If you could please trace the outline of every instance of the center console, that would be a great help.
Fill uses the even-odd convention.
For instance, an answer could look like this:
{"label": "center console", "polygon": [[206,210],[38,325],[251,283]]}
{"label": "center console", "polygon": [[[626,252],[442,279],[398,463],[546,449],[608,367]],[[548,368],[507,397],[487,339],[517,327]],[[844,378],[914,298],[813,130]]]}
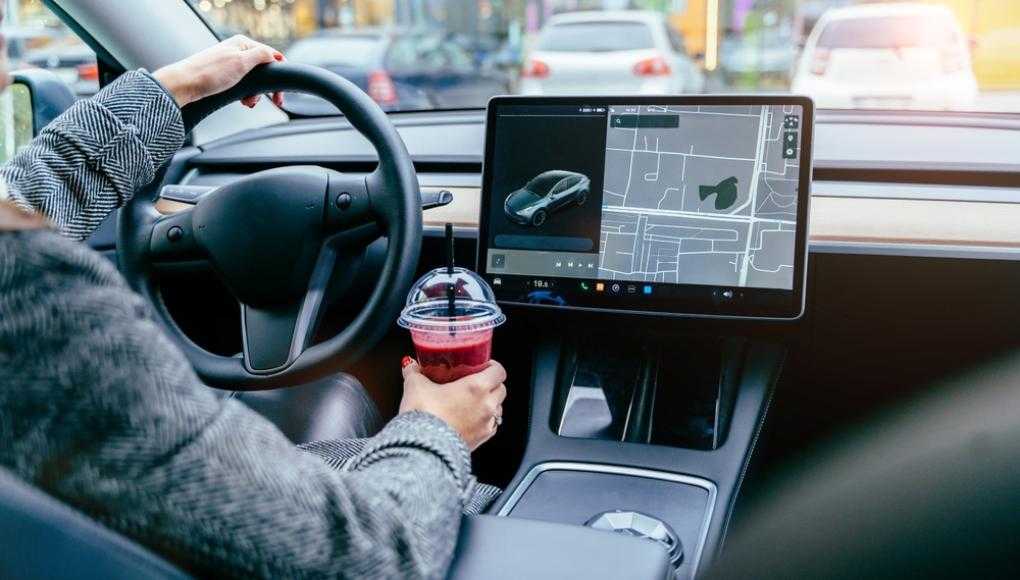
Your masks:
{"label": "center console", "polygon": [[[603,514],[622,513],[621,520],[647,516],[661,522],[675,535],[676,547],[663,543],[673,553],[678,578],[691,578],[711,560],[721,543],[785,356],[784,346],[756,340],[713,339],[717,361],[715,375],[698,365],[690,366],[688,348],[698,341],[697,337],[660,336],[652,340],[672,345],[659,351],[646,352],[638,366],[602,358],[603,368],[619,367],[610,372],[593,370],[592,357],[603,357],[605,352],[590,345],[610,337],[598,336],[583,341],[551,336],[536,343],[532,390],[532,405],[527,448],[518,474],[493,510],[497,515],[590,526]],[[586,398],[569,397],[579,374],[586,375]],[[641,535],[626,522],[613,524],[629,535]],[[604,401],[609,411],[599,410],[600,404],[582,405],[584,401]]]}
{"label": "center console", "polygon": [[806,240],[813,110],[810,100],[796,97],[700,97],[496,98],[489,105],[477,268],[513,317],[545,318],[532,344],[531,410],[527,446],[519,472],[492,511],[498,516],[574,525],[646,539],[664,548],[676,578],[692,578],[705,569],[719,549],[786,354],[782,341],[757,339],[764,325],[792,327],[804,312],[807,267]]}

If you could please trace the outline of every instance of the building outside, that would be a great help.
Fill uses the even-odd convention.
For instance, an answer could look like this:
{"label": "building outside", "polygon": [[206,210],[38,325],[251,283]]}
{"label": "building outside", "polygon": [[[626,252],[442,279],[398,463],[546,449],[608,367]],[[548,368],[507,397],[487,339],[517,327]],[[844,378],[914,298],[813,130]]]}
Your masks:
{"label": "building outside", "polygon": [[1014,0],[921,0],[927,3],[947,6],[954,12],[964,31],[971,38],[974,71],[982,90],[1020,90],[1020,1]]}

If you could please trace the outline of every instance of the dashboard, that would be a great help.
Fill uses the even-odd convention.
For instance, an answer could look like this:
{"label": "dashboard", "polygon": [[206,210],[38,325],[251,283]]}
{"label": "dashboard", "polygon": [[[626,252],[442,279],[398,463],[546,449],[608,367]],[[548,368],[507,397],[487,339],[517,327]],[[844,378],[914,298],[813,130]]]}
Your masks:
{"label": "dashboard", "polygon": [[[818,111],[815,123],[809,241],[810,252],[923,256],[950,256],[1016,260],[1020,255],[1020,175],[1020,164],[1014,152],[1020,150],[1020,118],[1014,115],[901,112]],[[370,144],[342,118],[296,120],[245,132],[201,145],[189,154],[189,170],[182,183],[217,186],[257,170],[288,164],[313,163],[348,172],[370,171],[376,161]],[[426,231],[440,231],[445,222],[455,223],[460,234],[473,236],[479,220],[481,173],[486,127],[484,112],[474,110],[397,113],[389,115],[414,159],[422,187],[445,187],[454,193],[453,204],[425,212]],[[112,244],[112,219],[96,241],[101,246]]]}
{"label": "dashboard", "polygon": [[796,319],[803,313],[813,110],[810,100],[796,97],[747,97],[495,98],[489,104],[480,213],[478,267],[503,303],[678,315]]}
{"label": "dashboard", "polygon": [[[813,169],[808,245],[811,254],[876,255],[1007,260],[1020,260],[1020,166],[1014,152],[1020,149],[1020,118],[1011,115],[818,111],[814,130]],[[219,186],[257,170],[289,164],[320,164],[345,172],[369,172],[376,162],[371,145],[342,118],[298,120],[246,131],[180,152],[186,169],[176,182],[200,186]],[[458,225],[458,236],[475,238],[479,224],[482,164],[486,127],[485,113],[475,110],[393,114],[389,115],[414,159],[422,187],[448,189],[455,195],[452,204],[425,212],[426,235],[441,235],[443,223]],[[114,246],[115,216],[111,216],[90,240],[94,247],[105,249]],[[167,202],[165,213],[181,207]]]}

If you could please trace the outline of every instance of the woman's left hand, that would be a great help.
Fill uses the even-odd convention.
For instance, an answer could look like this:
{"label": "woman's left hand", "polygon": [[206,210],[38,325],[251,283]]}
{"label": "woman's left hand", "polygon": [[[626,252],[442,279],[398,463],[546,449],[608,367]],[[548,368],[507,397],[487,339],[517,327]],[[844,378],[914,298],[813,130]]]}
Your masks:
{"label": "woman's left hand", "polygon": [[[159,69],[153,75],[173,96],[180,107],[209,96],[220,93],[232,87],[258,65],[284,60],[283,54],[267,45],[255,41],[242,35],[237,35],[199,52],[187,58]],[[241,100],[245,106],[254,107],[260,95],[251,95]],[[280,107],[283,103],[283,93],[273,93],[272,100]]]}
{"label": "woman's left hand", "polygon": [[45,228],[47,224],[44,218],[38,213],[26,211],[10,202],[3,199],[4,192],[0,191],[0,232],[17,231],[39,229]]}

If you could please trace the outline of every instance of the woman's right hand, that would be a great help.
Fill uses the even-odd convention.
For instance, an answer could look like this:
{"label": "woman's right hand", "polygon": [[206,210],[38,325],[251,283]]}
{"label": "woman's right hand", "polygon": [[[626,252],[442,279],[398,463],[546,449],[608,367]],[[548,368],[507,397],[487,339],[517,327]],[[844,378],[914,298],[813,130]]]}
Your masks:
{"label": "woman's right hand", "polygon": [[501,363],[493,361],[482,371],[442,385],[434,383],[422,373],[417,362],[411,360],[403,366],[404,390],[399,409],[400,413],[418,410],[430,413],[443,420],[459,433],[472,451],[477,448],[493,436],[502,420],[502,405],[507,393],[505,385],[506,373]]}

